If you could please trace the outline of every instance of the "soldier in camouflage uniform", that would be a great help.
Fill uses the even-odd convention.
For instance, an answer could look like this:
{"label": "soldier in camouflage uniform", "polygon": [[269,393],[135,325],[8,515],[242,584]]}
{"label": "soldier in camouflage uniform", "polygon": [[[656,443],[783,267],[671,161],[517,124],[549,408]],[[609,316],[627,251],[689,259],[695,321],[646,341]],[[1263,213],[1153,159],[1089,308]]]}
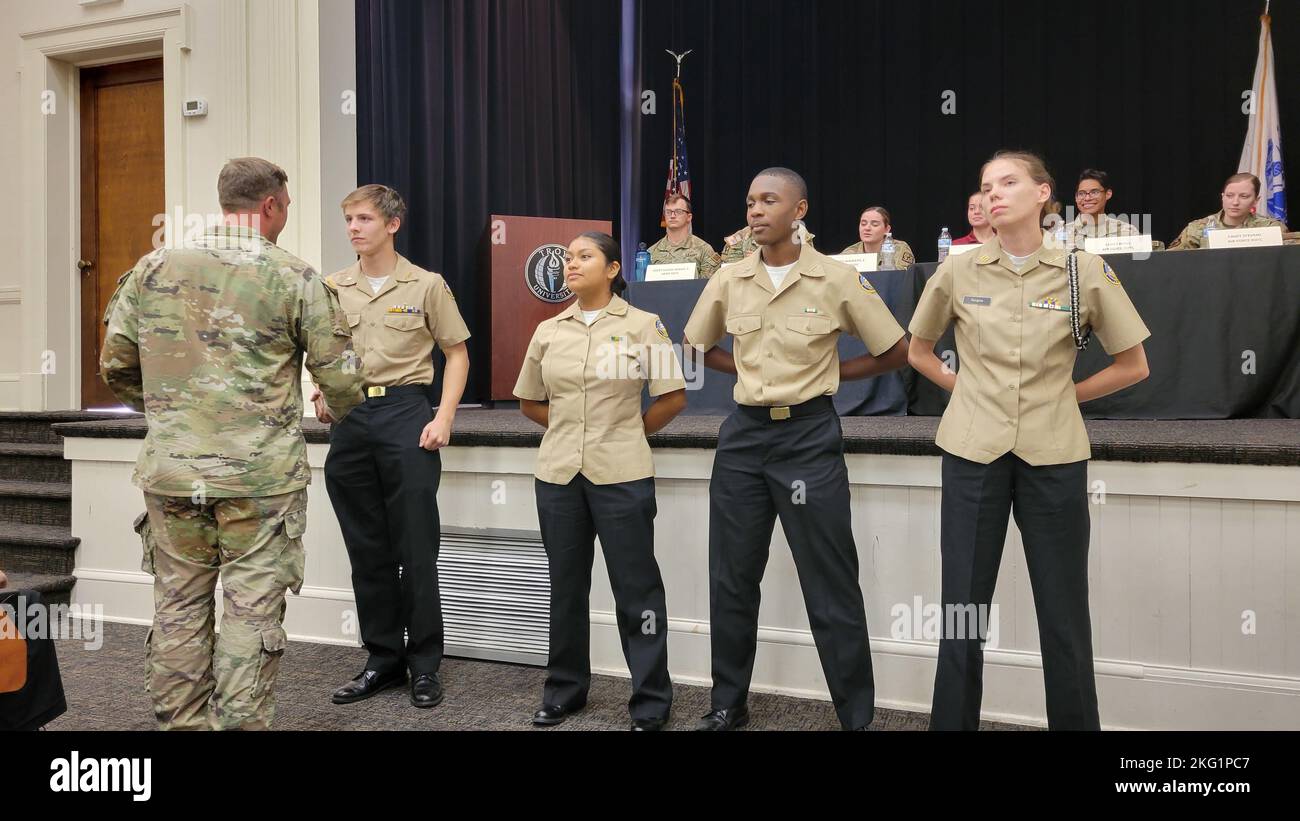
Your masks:
{"label": "soldier in camouflage uniform", "polygon": [[[752,229],[747,226],[724,240],[725,247],[721,255],[722,264],[741,261],[747,258],[760,248],[752,236]],[[804,224],[800,223],[798,229],[798,241],[812,248],[815,235],[808,230]]]}
{"label": "soldier in camouflage uniform", "polygon": [[1205,233],[1207,226],[1211,231],[1217,230],[1279,226],[1284,234],[1288,231],[1286,225],[1278,220],[1253,213],[1253,209],[1260,196],[1260,181],[1255,175],[1248,173],[1238,173],[1228,178],[1221,194],[1222,208],[1220,212],[1190,222],[1178,237],[1169,246],[1169,250],[1191,250],[1205,247]]}
{"label": "soldier in camouflage uniform", "polygon": [[708,243],[691,233],[693,217],[691,200],[684,196],[678,195],[666,199],[664,206],[664,218],[668,233],[648,249],[651,255],[651,264],[670,263],[696,263],[696,279],[709,279],[721,264],[720,257]]}
{"label": "soldier in camouflage uniform", "polygon": [[[122,277],[106,312],[107,333],[100,361],[103,379],[122,402],[145,414],[149,429],[132,478],[145,493],[146,513],[135,521],[144,547],[143,569],[155,576],[155,618],[146,643],[148,691],[161,729],[267,729],[275,713],[272,690],[287,640],[282,626],[286,590],[299,591],[303,580],[308,468],[302,432],[301,368],[305,362],[335,417],[342,417],[362,401],[362,374],[337,297],[309,265],[274,245],[288,217],[287,174],[264,159],[232,159],[222,171],[217,185],[226,222],[183,248],[154,250]],[[225,590],[220,636],[214,637],[214,591],[219,578]]]}
{"label": "soldier in camouflage uniform", "polygon": [[[880,257],[882,245],[886,234],[892,230],[892,219],[888,211],[880,206],[871,206],[864,210],[860,216],[859,231],[860,241],[844,249],[841,254],[846,255],[851,254],[878,253],[878,268],[884,269],[883,261]],[[895,248],[894,269],[905,270],[915,263],[915,256],[909,244],[896,237],[892,237]]]}

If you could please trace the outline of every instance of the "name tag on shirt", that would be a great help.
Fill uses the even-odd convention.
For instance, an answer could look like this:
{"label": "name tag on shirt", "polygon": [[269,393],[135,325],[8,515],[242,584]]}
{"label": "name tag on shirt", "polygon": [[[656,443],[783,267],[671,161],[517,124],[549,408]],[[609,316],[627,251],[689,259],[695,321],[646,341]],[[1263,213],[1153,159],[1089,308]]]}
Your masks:
{"label": "name tag on shirt", "polygon": [[1123,253],[1151,253],[1153,249],[1152,235],[1142,235],[1093,237],[1086,237],[1084,241],[1084,250],[1089,253],[1101,255]]}
{"label": "name tag on shirt", "polygon": [[840,262],[851,265],[861,273],[877,271],[878,261],[878,254],[874,253],[863,253],[861,254],[849,254],[831,255],[831,258]]}
{"label": "name tag on shirt", "polygon": [[1281,228],[1276,225],[1266,227],[1221,229],[1210,231],[1208,245],[1210,249],[1279,246],[1283,244]]}
{"label": "name tag on shirt", "polygon": [[696,279],[697,263],[660,263],[649,265],[646,270],[645,282],[687,280]]}
{"label": "name tag on shirt", "polygon": [[991,306],[991,297],[983,296],[963,296],[963,304],[979,306]]}

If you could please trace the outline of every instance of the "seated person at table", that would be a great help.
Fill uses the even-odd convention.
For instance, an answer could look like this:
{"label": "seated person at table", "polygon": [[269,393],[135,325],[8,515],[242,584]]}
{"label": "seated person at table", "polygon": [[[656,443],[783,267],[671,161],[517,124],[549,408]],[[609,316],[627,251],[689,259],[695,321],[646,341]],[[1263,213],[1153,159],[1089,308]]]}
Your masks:
{"label": "seated person at table", "polygon": [[671,195],[665,200],[663,213],[668,234],[648,248],[652,264],[696,263],[696,279],[706,279],[712,276],[721,264],[719,256],[709,244],[692,233],[693,214],[691,201],[683,195]]}
{"label": "seated person at table", "polygon": [[[844,249],[841,254],[852,254],[873,253],[877,254],[878,268],[885,269],[881,248],[886,234],[892,231],[891,218],[889,213],[883,206],[870,206],[863,211],[860,217],[859,228],[860,241]],[[893,236],[894,250],[894,261],[893,268],[901,270],[909,268],[916,261],[913,251],[907,243]]]}
{"label": "seated person at table", "polygon": [[1106,172],[1094,169],[1086,169],[1080,174],[1075,193],[1075,202],[1078,215],[1067,227],[1069,246],[1084,250],[1086,238],[1094,238],[1138,235],[1139,231],[1129,223],[1105,214],[1106,206],[1114,195]]}
{"label": "seated person at table", "polygon": [[970,233],[953,241],[953,245],[981,245],[992,239],[996,234],[996,230],[992,227],[984,210],[982,192],[976,191],[968,197],[967,219],[971,229]]}
{"label": "seated person at table", "polygon": [[1169,250],[1199,249],[1208,246],[1207,231],[1259,227],[1279,226],[1284,233],[1288,231],[1284,223],[1272,218],[1255,214],[1254,208],[1259,198],[1261,185],[1258,177],[1249,173],[1238,173],[1229,177],[1225,183],[1221,196],[1222,209],[1215,214],[1190,222],[1179,236],[1169,245]]}
{"label": "seated person at table", "polygon": [[[740,261],[747,258],[755,252],[759,247],[752,234],[752,230],[748,226],[724,239],[724,249],[721,255],[721,262],[725,264]],[[804,224],[800,221],[798,229],[798,241],[812,248],[815,234],[809,232]]]}

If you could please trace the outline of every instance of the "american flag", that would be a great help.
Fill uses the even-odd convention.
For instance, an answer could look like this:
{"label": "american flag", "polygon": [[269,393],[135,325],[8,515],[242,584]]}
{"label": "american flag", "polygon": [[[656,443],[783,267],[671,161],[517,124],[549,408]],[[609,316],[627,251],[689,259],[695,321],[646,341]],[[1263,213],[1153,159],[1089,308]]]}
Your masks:
{"label": "american flag", "polygon": [[684,108],[684,91],[679,79],[673,79],[673,127],[674,131],[673,152],[670,161],[665,196],[665,203],[669,197],[679,195],[691,198],[691,186],[687,153]]}

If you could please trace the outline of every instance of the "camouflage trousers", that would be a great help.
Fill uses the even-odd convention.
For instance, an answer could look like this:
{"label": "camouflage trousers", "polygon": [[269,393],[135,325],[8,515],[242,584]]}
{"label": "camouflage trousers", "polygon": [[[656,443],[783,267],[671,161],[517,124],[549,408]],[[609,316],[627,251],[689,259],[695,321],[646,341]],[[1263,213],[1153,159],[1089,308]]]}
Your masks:
{"label": "camouflage trousers", "polygon": [[[299,591],[304,577],[305,553],[301,539],[306,527],[306,489],[269,497],[216,499],[197,504],[189,498],[145,494],[146,510],[135,522],[144,547],[142,569],[154,575],[155,617],[146,641],[147,689],[160,729],[269,729],[275,711],[273,688],[286,645],[283,623],[286,590]],[[214,635],[216,586],[219,578],[223,589],[223,609],[219,635]]]}

